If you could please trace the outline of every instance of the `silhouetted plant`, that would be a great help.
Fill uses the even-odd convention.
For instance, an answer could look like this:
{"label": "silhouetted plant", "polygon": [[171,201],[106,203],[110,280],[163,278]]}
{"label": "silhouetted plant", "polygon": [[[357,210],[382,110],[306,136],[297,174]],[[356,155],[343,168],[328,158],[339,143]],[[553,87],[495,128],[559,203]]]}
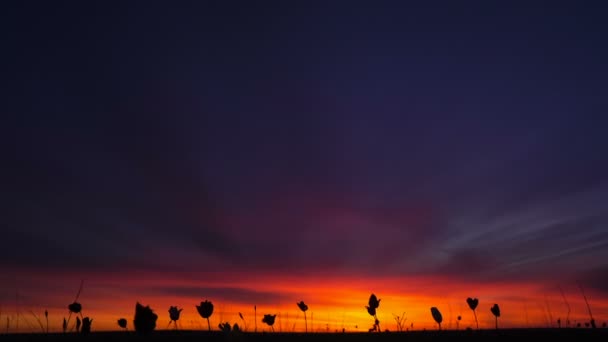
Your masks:
{"label": "silhouetted plant", "polygon": [[201,317],[206,319],[208,323],[208,328],[210,332],[211,330],[209,318],[212,315],[214,307],[211,301],[205,300],[205,301],[196,306],[198,312]]}
{"label": "silhouetted plant", "polygon": [[239,311],[239,316],[243,324],[244,330],[247,331],[247,323],[244,319],[244,317],[242,313],[240,312]]}
{"label": "silhouetted plant", "polygon": [[473,311],[477,329],[479,329],[477,316],[476,315],[476,311],[475,311],[479,303],[477,298],[472,298],[470,297],[466,299],[466,301],[471,310]]}
{"label": "silhouetted plant", "polygon": [[88,317],[84,317],[82,321],[82,328],[81,333],[84,334],[89,334],[91,331],[91,327],[93,319],[91,319]]}
{"label": "silhouetted plant", "polygon": [[241,329],[237,323],[235,323],[232,328],[232,331],[236,333],[242,332],[241,331]]}
{"label": "silhouetted plant", "polygon": [[403,312],[401,316],[400,316],[393,314],[393,316],[396,322],[398,331],[401,332],[403,331],[404,324],[407,319],[405,316],[405,312]]}
{"label": "silhouetted plant", "polygon": [[80,328],[82,323],[79,317],[76,317],[76,331],[77,333],[80,332]]}
{"label": "silhouetted plant", "polygon": [[[66,333],[67,329],[67,324],[68,324],[66,319],[64,316],[63,321],[62,328],[64,333]],[[8,320],[7,322],[7,327],[8,325]]]}
{"label": "silhouetted plant", "polygon": [[498,329],[498,326],[497,321],[499,316],[500,318],[500,309],[498,305],[499,304],[494,304],[490,309],[490,310],[495,317],[495,321],[496,329]]}
{"label": "silhouetted plant", "polygon": [[126,330],[127,328],[127,319],[123,318],[121,318],[117,320],[117,325],[118,323],[119,327]]}
{"label": "silhouetted plant", "polygon": [[231,331],[231,326],[229,322],[224,322],[226,323],[220,323],[218,326],[219,330],[223,332],[228,333]]}
{"label": "silhouetted plant", "polygon": [[149,306],[143,306],[138,302],[136,303],[135,314],[133,324],[136,332],[144,334],[152,332],[156,327],[156,322],[158,317]]}
{"label": "silhouetted plant", "polygon": [[305,332],[307,332],[307,324],[306,311],[308,310],[308,306],[302,301],[300,301],[297,305],[304,314],[305,322]]}
{"label": "silhouetted plant", "polygon": [[462,318],[459,314],[457,317],[457,323],[456,321],[457,326],[457,330],[459,330],[459,322],[460,322]]}
{"label": "silhouetted plant", "polygon": [[276,314],[274,315],[269,314],[265,314],[262,320],[262,322],[266,324],[271,327],[271,329],[274,333],[274,328],[273,326],[275,322]]}
{"label": "silhouetted plant", "polygon": [[441,330],[442,316],[442,315],[439,310],[435,307],[431,307],[430,309],[432,316],[434,319],[438,324],[438,330]]}
{"label": "silhouetted plant", "polygon": [[371,330],[369,331],[376,331],[380,332],[381,331],[380,327],[380,323],[377,317],[377,312],[375,311],[379,308],[379,304],[381,299],[378,299],[376,295],[372,293],[368,301],[368,306],[366,306],[367,311],[370,315],[374,317],[374,324]]}
{"label": "silhouetted plant", "polygon": [[168,310],[170,318],[169,326],[172,323],[174,323],[176,329],[178,328],[177,323],[178,319],[179,320],[181,312],[184,309],[178,309],[178,307],[176,306],[170,306],[169,310]]}
{"label": "silhouetted plant", "polygon": [[45,310],[46,326],[46,332],[48,335],[49,329],[48,313],[48,310]]}

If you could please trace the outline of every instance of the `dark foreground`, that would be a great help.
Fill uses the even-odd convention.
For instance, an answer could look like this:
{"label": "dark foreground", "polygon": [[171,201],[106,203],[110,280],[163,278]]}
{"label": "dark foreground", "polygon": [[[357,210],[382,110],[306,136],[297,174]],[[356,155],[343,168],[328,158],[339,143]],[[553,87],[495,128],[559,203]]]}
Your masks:
{"label": "dark foreground", "polygon": [[18,334],[0,335],[0,342],[40,341],[42,342],[97,341],[169,341],[173,342],[184,341],[255,342],[272,342],[285,341],[308,342],[357,342],[374,341],[378,342],[407,341],[413,342],[424,341],[467,341],[516,341],[523,342],[524,340],[551,341],[566,339],[572,341],[608,341],[608,329],[583,329],[566,328],[562,329],[519,329],[462,331],[416,331],[399,333],[395,332],[373,333],[241,333],[230,333],[198,331],[157,331],[148,335],[138,335],[132,332],[94,332],[88,335],[68,334]]}

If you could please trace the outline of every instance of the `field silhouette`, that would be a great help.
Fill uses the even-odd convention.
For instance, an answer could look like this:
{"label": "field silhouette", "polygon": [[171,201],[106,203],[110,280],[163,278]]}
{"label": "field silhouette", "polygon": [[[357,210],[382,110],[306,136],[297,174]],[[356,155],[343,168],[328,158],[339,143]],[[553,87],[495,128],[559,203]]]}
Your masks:
{"label": "field silhouette", "polygon": [[239,341],[266,342],[284,341],[313,342],[329,341],[334,342],[353,342],[376,341],[382,342],[403,341],[410,341],[414,342],[423,341],[514,341],[518,339],[529,339],[537,341],[549,341],[560,339],[583,341],[608,341],[608,329],[560,328],[537,328],[539,329],[463,330],[458,330],[395,332],[321,333],[290,333],[268,332],[258,333],[250,332],[228,333],[220,331],[180,330],[159,330],[143,335],[132,332],[119,331],[115,332],[93,332],[86,335],[71,333],[58,333],[46,334],[42,333],[1,335],[1,340],[12,342],[30,341],[51,342],[86,341],[217,341],[237,342]]}

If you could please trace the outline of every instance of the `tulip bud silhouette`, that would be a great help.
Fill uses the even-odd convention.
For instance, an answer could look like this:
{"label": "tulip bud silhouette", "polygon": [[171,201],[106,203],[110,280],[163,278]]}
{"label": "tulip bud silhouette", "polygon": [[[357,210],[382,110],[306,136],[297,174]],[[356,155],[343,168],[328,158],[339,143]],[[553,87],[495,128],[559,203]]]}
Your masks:
{"label": "tulip bud silhouette", "polygon": [[442,316],[442,315],[439,310],[435,307],[431,307],[430,309],[432,316],[437,323],[438,323],[439,329],[440,330],[441,330]]}
{"label": "tulip bud silhouette", "polygon": [[499,316],[500,318],[500,309],[498,305],[499,304],[494,304],[490,309],[490,310],[495,317],[496,330],[497,328],[498,330],[498,326],[497,321]]}

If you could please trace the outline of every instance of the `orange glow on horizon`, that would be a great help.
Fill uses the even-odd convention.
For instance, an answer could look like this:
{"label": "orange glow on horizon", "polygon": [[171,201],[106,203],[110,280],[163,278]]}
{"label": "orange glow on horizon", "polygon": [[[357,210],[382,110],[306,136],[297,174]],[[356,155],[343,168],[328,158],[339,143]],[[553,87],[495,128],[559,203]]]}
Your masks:
{"label": "orange glow on horizon", "polygon": [[[474,284],[440,277],[367,279],[354,277],[332,277],[317,279],[312,277],[244,276],[218,277],[203,281],[204,276],[193,274],[176,277],[151,274],[115,274],[109,278],[108,274],[88,276],[79,302],[83,305],[83,315],[93,318],[92,331],[120,330],[116,322],[120,318],[126,318],[131,331],[135,302],[148,305],[158,314],[157,330],[169,329],[169,305],[183,308],[179,323],[181,329],[207,330],[207,322],[198,315],[195,306],[206,299],[212,301],[215,307],[210,320],[211,328],[216,331],[220,322],[238,323],[243,329],[254,332],[257,321],[257,332],[270,330],[261,320],[264,314],[276,314],[275,332],[305,331],[304,315],[295,304],[302,300],[308,305],[307,318],[308,332],[366,332],[373,324],[373,319],[365,309],[370,294],[374,293],[381,299],[378,316],[382,330],[398,331],[394,315],[406,315],[404,329],[429,330],[438,328],[430,313],[430,307],[436,306],[443,315],[442,329],[455,329],[476,328],[474,317],[466,302],[467,297],[479,297],[479,305],[476,310],[480,329],[494,329],[495,319],[489,308],[495,303],[499,303],[502,313],[498,320],[499,328],[538,327],[557,327],[558,318],[566,326],[567,307],[559,289],[548,291],[546,286],[526,283]],[[49,310],[49,331],[60,332],[63,318],[68,316],[67,304],[73,301],[76,289],[62,289],[49,294],[43,289],[22,291],[19,295],[24,298],[17,306],[14,301],[4,300],[1,304],[0,320],[5,324],[9,318],[9,332],[40,332],[41,328],[35,316],[45,325],[44,310]],[[590,321],[587,307],[577,287],[563,287],[571,312],[569,318],[570,326]],[[268,301],[258,298],[257,302],[230,298],[229,294],[215,297],[205,293],[205,289],[226,289],[226,294],[235,291],[268,294]],[[591,297],[587,294],[596,321],[599,326],[608,318],[608,298],[599,298],[595,292]],[[33,280],[42,284],[53,285],[54,279],[47,274],[38,274]],[[166,289],[189,289],[188,293],[166,293]],[[80,284],[74,275],[69,284]],[[257,316],[254,320],[254,304],[257,308]],[[244,321],[240,318],[239,313],[243,313]],[[192,294],[200,289],[200,294]]]}

